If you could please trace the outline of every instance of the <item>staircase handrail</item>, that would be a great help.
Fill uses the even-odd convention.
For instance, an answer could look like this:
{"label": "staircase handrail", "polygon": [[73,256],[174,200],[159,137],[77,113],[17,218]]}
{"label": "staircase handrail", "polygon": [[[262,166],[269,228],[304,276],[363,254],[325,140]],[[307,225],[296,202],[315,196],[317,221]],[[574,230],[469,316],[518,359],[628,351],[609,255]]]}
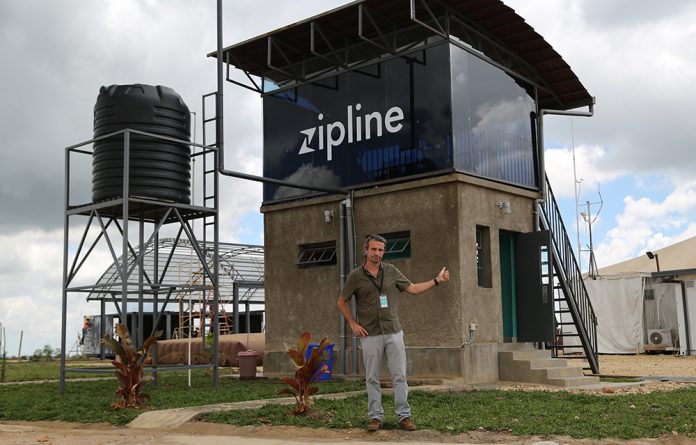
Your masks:
{"label": "staircase handrail", "polygon": [[588,362],[593,373],[598,374],[599,370],[597,346],[597,319],[586,288],[573,250],[554,195],[547,177],[545,182],[546,192],[546,199],[540,202],[539,209],[540,220],[546,230],[551,233],[555,263],[561,265],[558,271],[561,283],[564,288],[569,308],[572,313]]}

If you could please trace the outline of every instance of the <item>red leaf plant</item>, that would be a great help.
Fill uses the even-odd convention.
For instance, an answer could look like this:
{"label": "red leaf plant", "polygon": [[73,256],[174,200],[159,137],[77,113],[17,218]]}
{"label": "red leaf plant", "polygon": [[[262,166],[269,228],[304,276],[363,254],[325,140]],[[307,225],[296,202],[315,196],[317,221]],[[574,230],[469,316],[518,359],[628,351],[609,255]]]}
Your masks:
{"label": "red leaf plant", "polygon": [[294,377],[287,377],[280,379],[289,386],[278,391],[275,394],[286,394],[293,395],[296,401],[296,405],[291,414],[294,415],[306,415],[312,413],[311,405],[314,403],[310,396],[319,393],[319,388],[314,384],[322,373],[329,369],[323,354],[329,344],[329,340],[326,337],[322,339],[318,346],[311,351],[308,360],[306,352],[311,339],[311,334],[305,331],[299,336],[297,344],[297,349],[287,348],[288,353],[293,362],[296,367]]}
{"label": "red leaf plant", "polygon": [[102,341],[116,353],[118,359],[111,362],[116,368],[115,373],[118,379],[119,386],[116,392],[120,399],[111,406],[115,409],[140,408],[150,396],[141,392],[144,385],[144,361],[150,347],[156,342],[163,332],[159,331],[145,340],[141,348],[136,350],[131,341],[126,324],[117,324],[115,329],[118,337],[118,341],[106,334]]}

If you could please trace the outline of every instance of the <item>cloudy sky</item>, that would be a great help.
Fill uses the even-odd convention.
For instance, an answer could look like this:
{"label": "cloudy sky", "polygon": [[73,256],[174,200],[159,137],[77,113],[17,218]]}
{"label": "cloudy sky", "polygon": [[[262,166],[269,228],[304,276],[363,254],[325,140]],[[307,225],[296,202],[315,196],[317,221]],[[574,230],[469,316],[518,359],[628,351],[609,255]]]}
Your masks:
{"label": "cloudy sky", "polygon": [[[91,138],[93,104],[102,85],[137,83],[168,85],[177,91],[200,120],[201,96],[216,89],[215,62],[204,55],[215,48],[215,2],[171,0],[62,0],[58,3],[35,0],[4,0],[0,2],[0,96],[4,105],[0,110],[0,216],[0,321],[6,329],[8,354],[18,353],[20,331],[24,331],[23,353],[30,353],[46,344],[59,347],[62,272],[64,147]],[[563,56],[591,94],[597,97],[595,118],[546,118],[547,170],[575,244],[574,152],[580,203],[605,201],[603,205],[591,204],[593,241],[600,268],[696,235],[696,146],[696,125],[692,124],[696,111],[696,3],[686,0],[655,3],[623,0],[505,0]],[[342,1],[238,1],[224,3],[224,44],[229,45],[346,3]],[[261,101],[257,95],[229,84],[225,91],[226,168],[261,175]],[[223,178],[221,240],[231,242],[262,243],[261,188],[257,183]],[[81,324],[81,315],[99,311],[78,298],[70,299],[68,349]],[[74,176],[89,197],[90,163],[75,166]],[[83,273],[96,279],[108,264],[108,258],[96,256]],[[581,222],[580,239],[583,250],[588,243],[587,225]]]}

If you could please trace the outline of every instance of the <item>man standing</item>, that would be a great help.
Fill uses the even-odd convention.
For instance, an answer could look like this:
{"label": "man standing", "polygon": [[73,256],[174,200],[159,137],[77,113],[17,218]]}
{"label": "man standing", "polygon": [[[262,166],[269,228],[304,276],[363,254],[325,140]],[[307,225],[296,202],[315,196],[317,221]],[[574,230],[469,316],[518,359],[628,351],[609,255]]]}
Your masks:
{"label": "man standing", "polygon": [[[400,427],[408,431],[417,429],[411,418],[411,408],[408,402],[408,387],[406,379],[406,358],[402,329],[398,319],[396,300],[397,289],[413,295],[422,293],[449,280],[449,272],[444,266],[435,279],[413,284],[394,265],[382,263],[386,240],[378,235],[371,235],[366,238],[365,247],[366,262],[348,275],[343,289],[338,299],[337,305],[353,331],[360,339],[365,367],[368,399],[368,416],[370,421],[366,430],[373,432],[381,428],[384,418],[384,413],[381,401],[380,374],[383,355],[386,356],[387,362],[393,380],[395,409]],[[347,303],[353,294],[356,298],[358,323],[353,317]]]}

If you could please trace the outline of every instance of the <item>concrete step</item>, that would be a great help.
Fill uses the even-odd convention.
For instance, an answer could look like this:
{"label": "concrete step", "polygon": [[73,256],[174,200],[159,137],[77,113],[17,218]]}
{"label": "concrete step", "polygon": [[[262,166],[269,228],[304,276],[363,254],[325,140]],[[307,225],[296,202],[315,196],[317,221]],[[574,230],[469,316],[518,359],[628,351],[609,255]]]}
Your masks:
{"label": "concrete step", "polygon": [[562,366],[558,367],[552,367],[546,368],[546,372],[548,379],[552,379],[576,377],[583,377],[584,374],[581,368],[572,367],[566,366]]}
{"label": "concrete step", "polygon": [[538,360],[551,359],[551,350],[541,350],[533,349],[531,350],[523,350],[501,351],[498,352],[500,358],[515,360]]}
{"label": "concrete step", "polygon": [[566,377],[554,379],[549,379],[548,384],[550,385],[563,387],[570,388],[579,386],[600,384],[600,378],[597,376],[582,376],[580,377]]}
{"label": "concrete step", "polygon": [[572,387],[599,383],[599,377],[586,377],[581,367],[569,366],[569,360],[561,358],[552,358],[549,350],[510,349],[498,351],[499,367],[499,380],[544,384],[563,387]]}
{"label": "concrete step", "polygon": [[498,345],[498,351],[502,351],[523,350],[531,350],[536,349],[533,343],[502,343]]}
{"label": "concrete step", "polygon": [[569,361],[567,359],[559,358],[545,358],[547,359],[530,360],[530,365],[532,369],[554,367],[559,367],[563,366],[564,367],[569,365]]}

